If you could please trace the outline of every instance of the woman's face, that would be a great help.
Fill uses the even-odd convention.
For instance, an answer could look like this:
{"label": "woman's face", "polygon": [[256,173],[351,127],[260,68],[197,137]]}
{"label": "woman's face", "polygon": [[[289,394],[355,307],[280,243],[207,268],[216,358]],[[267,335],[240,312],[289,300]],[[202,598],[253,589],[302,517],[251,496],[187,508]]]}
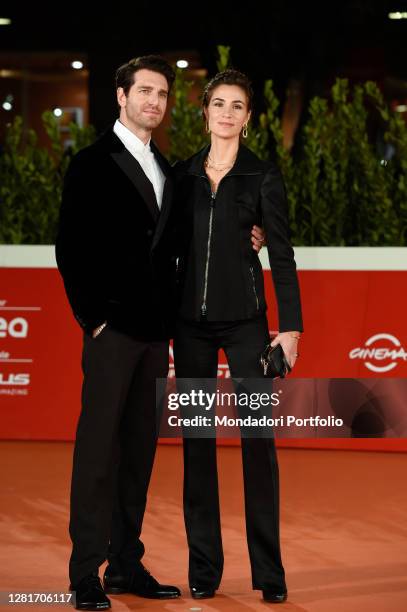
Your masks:
{"label": "woman's face", "polygon": [[240,87],[236,85],[231,85],[221,84],[216,87],[213,92],[208,106],[205,110],[205,114],[209,127],[211,133],[221,138],[235,138],[239,136],[245,123],[250,119],[250,112],[248,109],[248,100],[245,91]]}

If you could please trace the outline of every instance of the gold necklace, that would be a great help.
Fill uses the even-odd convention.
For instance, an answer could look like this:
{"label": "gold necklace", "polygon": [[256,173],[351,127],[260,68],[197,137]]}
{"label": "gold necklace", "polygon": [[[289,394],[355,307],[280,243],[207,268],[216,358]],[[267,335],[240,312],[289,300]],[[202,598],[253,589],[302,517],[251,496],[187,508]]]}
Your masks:
{"label": "gold necklace", "polygon": [[225,167],[220,169],[214,167],[207,162],[205,164],[207,169],[210,169],[216,172],[224,172],[224,171],[232,168],[232,166],[225,166]]}
{"label": "gold necklace", "polygon": [[218,166],[226,166],[230,167],[233,166],[237,156],[237,154],[235,155],[233,159],[227,162],[215,162],[211,157],[209,153],[208,154],[207,160],[208,158],[210,161],[211,167]]}
{"label": "gold necklace", "polygon": [[205,166],[206,168],[214,170],[216,172],[223,172],[233,167],[233,163],[226,165],[224,164],[222,168],[217,168],[209,162],[209,161],[208,157],[205,161]]}

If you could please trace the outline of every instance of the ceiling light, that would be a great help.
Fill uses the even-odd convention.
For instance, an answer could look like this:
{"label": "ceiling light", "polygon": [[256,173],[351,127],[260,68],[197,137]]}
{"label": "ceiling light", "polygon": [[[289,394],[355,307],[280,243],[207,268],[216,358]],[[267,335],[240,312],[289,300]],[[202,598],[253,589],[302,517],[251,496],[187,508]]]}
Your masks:
{"label": "ceiling light", "polygon": [[0,25],[9,25],[11,24],[11,20],[10,18],[0,17]]}
{"label": "ceiling light", "polygon": [[177,67],[180,68],[187,68],[189,66],[189,62],[187,60],[183,60],[181,59],[176,62]]}
{"label": "ceiling light", "polygon": [[2,108],[7,111],[8,111],[12,110],[13,106],[14,98],[13,94],[9,93],[4,99],[3,103],[2,104]]}
{"label": "ceiling light", "polygon": [[78,70],[82,69],[84,65],[82,61],[76,60],[71,63],[71,67],[77,70]]}
{"label": "ceiling light", "polygon": [[400,113],[407,112],[407,106],[406,104],[403,104],[396,106],[395,109],[397,112],[402,112]]}
{"label": "ceiling light", "polygon": [[56,108],[53,110],[54,116],[58,118],[62,116],[63,112],[61,108]]}
{"label": "ceiling light", "polygon": [[389,19],[395,20],[406,19],[407,19],[407,12],[401,12],[397,11],[399,12],[392,12],[388,14]]}

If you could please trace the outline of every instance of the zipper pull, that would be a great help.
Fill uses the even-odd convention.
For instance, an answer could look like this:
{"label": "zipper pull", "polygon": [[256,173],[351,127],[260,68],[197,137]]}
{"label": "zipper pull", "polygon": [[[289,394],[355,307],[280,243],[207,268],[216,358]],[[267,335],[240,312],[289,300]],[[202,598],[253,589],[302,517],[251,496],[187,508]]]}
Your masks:
{"label": "zipper pull", "polygon": [[201,313],[202,317],[206,317],[207,307],[205,302],[203,305],[202,303],[201,309]]}

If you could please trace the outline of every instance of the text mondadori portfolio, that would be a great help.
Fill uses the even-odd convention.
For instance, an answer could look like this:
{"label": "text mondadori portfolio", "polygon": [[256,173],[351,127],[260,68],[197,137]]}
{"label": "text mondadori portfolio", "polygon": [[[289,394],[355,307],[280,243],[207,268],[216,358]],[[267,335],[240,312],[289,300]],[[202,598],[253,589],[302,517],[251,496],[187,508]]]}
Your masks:
{"label": "text mondadori portfolio", "polygon": [[216,415],[212,417],[197,415],[191,418],[179,417],[175,415],[168,416],[168,424],[173,427],[211,427],[215,426],[232,427],[285,427],[339,427],[343,426],[343,420],[332,416],[323,417],[315,416],[305,418],[301,418],[291,415],[284,415],[274,418],[264,416],[257,418],[250,415],[245,418]]}

